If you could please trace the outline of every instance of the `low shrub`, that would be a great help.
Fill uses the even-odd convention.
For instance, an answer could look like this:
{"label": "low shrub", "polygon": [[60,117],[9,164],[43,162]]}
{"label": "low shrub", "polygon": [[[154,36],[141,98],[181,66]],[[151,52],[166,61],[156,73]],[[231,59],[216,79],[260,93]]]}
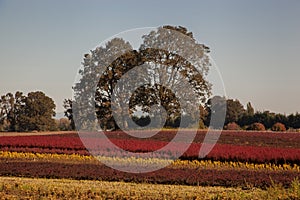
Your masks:
{"label": "low shrub", "polygon": [[261,131],[265,131],[266,130],[264,125],[261,123],[252,123],[254,124],[250,125],[248,129],[250,130]]}
{"label": "low shrub", "polygon": [[224,128],[226,130],[241,130],[241,127],[237,124],[234,122],[230,122],[232,123],[228,123]]}
{"label": "low shrub", "polygon": [[278,122],[274,124],[271,129],[273,131],[286,131],[286,128],[284,124]]}

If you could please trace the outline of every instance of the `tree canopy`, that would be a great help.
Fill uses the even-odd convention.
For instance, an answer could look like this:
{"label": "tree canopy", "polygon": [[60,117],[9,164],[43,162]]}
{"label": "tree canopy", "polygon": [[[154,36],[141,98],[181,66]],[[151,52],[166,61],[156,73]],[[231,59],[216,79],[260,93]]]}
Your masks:
{"label": "tree canopy", "polygon": [[52,118],[55,114],[55,105],[53,100],[40,91],[35,92],[31,92],[26,96],[21,92],[17,91],[14,96],[11,92],[1,96],[0,105],[0,110],[1,116],[0,116],[2,128],[3,130],[12,131],[34,131],[32,130],[40,131],[44,131],[53,129],[56,125],[54,119]]}
{"label": "tree canopy", "polygon": [[[73,103],[79,112],[74,114],[93,120],[90,114],[96,113],[97,119],[102,129],[116,129],[122,126],[122,130],[133,126],[131,119],[137,112],[143,112],[148,114],[152,122],[156,121],[164,124],[176,121],[178,119],[189,116],[189,121],[194,122],[199,116],[199,106],[206,101],[210,94],[211,88],[211,84],[205,79],[209,69],[210,63],[208,55],[210,49],[202,44],[197,43],[193,36],[193,34],[183,27],[164,26],[157,29],[142,37],[143,41],[139,49],[133,49],[132,46],[121,38],[115,38],[108,42],[103,46],[97,48],[84,56],[82,67],[79,73],[81,77],[80,81],[73,87],[75,99]],[[87,121],[78,117],[76,123],[81,129],[85,126],[89,126]],[[94,105],[94,111],[90,109],[84,109],[85,106],[90,107]],[[130,94],[124,93],[125,90],[133,91]],[[94,80],[99,80],[94,84]],[[161,118],[165,118],[165,123]]]}

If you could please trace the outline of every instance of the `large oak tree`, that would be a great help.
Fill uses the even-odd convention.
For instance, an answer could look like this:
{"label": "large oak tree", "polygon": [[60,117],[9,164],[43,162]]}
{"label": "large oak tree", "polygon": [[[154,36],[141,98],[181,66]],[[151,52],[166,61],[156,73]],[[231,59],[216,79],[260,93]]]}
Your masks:
{"label": "large oak tree", "polygon": [[[157,105],[164,110],[168,121],[174,121],[181,118],[187,114],[192,121],[200,117],[198,116],[193,116],[194,111],[199,110],[199,106],[206,101],[210,94],[211,86],[206,78],[210,65],[209,54],[209,48],[202,44],[197,43],[193,36],[193,34],[183,27],[164,26],[143,36],[143,42],[138,50],[134,50],[129,43],[120,38],[115,38],[108,42],[105,46],[99,47],[84,56],[82,67],[79,72],[81,79],[73,87],[75,99],[72,104],[75,105],[77,113],[72,113],[77,116],[76,124],[78,129],[90,126],[86,119],[81,120],[80,115],[93,121],[93,117],[88,117],[95,112],[101,127],[106,130],[108,128],[116,129],[120,125],[124,128],[128,127],[128,118],[123,116],[133,116],[139,111],[152,115],[150,120],[161,120],[159,119],[162,110],[158,109],[158,113],[151,113],[153,106]],[[132,93],[130,98],[126,98],[122,93],[129,86],[125,84],[117,84],[131,69],[131,75],[126,80],[130,85],[134,78],[135,83],[144,82],[148,83],[140,86]],[[184,80],[190,84],[190,89],[183,84]],[[198,99],[191,99],[192,93],[196,95]],[[94,111],[88,108],[94,103]],[[147,65],[147,71],[144,70],[143,65]],[[99,80],[97,84],[93,84],[94,80]],[[119,114],[114,116],[113,110]],[[179,100],[177,94],[182,94]],[[113,94],[116,98],[112,101]],[[116,120],[122,123],[117,124]],[[126,106],[129,105],[128,110]]]}

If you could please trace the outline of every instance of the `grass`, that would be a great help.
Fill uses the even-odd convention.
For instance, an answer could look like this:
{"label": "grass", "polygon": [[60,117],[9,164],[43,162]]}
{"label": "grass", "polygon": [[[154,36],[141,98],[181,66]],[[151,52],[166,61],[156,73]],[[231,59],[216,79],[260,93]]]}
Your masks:
{"label": "grass", "polygon": [[91,181],[86,180],[82,181],[77,180],[57,179],[37,179],[14,177],[0,177],[0,195],[1,199],[300,199],[300,184],[297,179],[293,182],[291,187],[286,189],[279,185],[274,184],[266,190],[262,190],[257,188],[246,190],[239,188],[207,187],[173,185],[142,184],[119,182]]}

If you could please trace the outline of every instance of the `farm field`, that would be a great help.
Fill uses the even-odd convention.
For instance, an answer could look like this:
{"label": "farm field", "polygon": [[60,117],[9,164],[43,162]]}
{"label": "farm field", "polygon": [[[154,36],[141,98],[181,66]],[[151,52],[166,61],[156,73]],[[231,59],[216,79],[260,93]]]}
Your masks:
{"label": "farm field", "polygon": [[275,197],[288,198],[293,198],[297,197],[297,193],[299,188],[285,189],[281,187],[272,187],[265,190],[254,188],[250,190],[243,190],[239,188],[209,187],[174,185],[165,185],[141,183],[110,182],[102,181],[78,180],[56,179],[46,179],[10,177],[0,177],[0,191],[1,199],[17,199],[21,196],[23,200],[27,198],[40,199],[205,199],[274,199]]}
{"label": "farm field", "polygon": [[[86,149],[76,132],[70,132],[61,134],[14,136],[0,136],[0,173],[2,186],[0,191],[13,195],[26,193],[41,197],[62,198],[72,198],[71,194],[78,197],[78,187],[84,187],[79,194],[87,198],[91,195],[97,197],[120,195],[140,196],[163,198],[165,194],[169,199],[180,198],[191,198],[205,195],[206,199],[217,198],[225,198],[232,199],[243,198],[253,199],[254,195],[256,199],[266,199],[274,186],[276,191],[280,190],[279,194],[292,199],[299,199],[299,192],[297,177],[300,178],[300,133],[250,132],[240,132],[224,131],[212,151],[203,159],[198,159],[198,153],[205,135],[205,131],[198,131],[197,135],[189,149],[178,159],[172,162],[163,156],[154,159],[148,157],[137,159],[120,153],[115,149],[107,149],[104,138],[95,138],[93,134],[85,134],[85,140],[91,140],[92,148],[98,153],[95,159]],[[158,134],[148,139],[137,139],[122,132],[107,132],[106,136],[116,145],[131,152],[148,152],[157,150],[166,145],[175,135],[175,131],[162,131]],[[135,167],[135,163],[142,162],[145,166],[170,162],[170,165],[157,171],[146,173],[127,173],[112,169],[98,161],[113,162],[117,160],[120,165]],[[48,181],[50,185],[54,182],[58,185],[55,193],[42,188],[42,181]],[[85,183],[83,180],[90,180],[92,184],[101,185],[101,190],[88,189],[88,186],[78,186]],[[14,185],[31,184],[30,191],[25,191]],[[173,187],[185,192],[170,193],[170,190],[163,189],[163,187]],[[135,190],[127,189],[116,191],[116,184],[125,184],[117,187],[129,187]],[[177,156],[176,149],[160,153]],[[68,192],[63,186],[69,181],[72,186]],[[156,187],[153,191],[145,191],[145,187]],[[38,181],[33,184],[28,177]],[[112,190],[101,191],[108,187]],[[152,196],[155,190],[158,196]],[[46,194],[51,196],[40,196]],[[179,140],[178,145],[182,145]]]}

